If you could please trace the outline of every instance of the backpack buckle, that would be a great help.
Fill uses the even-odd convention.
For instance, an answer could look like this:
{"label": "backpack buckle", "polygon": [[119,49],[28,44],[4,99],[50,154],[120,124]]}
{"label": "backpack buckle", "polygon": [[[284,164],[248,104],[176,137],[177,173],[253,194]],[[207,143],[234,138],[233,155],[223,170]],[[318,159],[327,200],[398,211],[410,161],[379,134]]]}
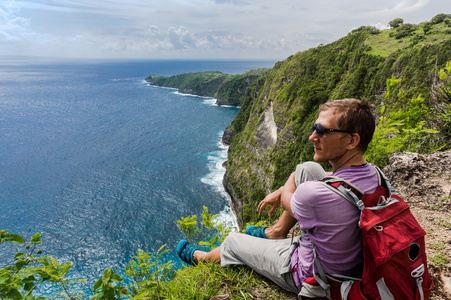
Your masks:
{"label": "backpack buckle", "polygon": [[360,200],[356,202],[356,205],[360,208],[358,209],[363,210],[365,207],[364,202],[361,200]]}
{"label": "backpack buckle", "polygon": [[415,278],[419,278],[419,277],[423,276],[425,269],[425,268],[424,264],[421,264],[420,266],[415,269],[411,272],[411,276]]}

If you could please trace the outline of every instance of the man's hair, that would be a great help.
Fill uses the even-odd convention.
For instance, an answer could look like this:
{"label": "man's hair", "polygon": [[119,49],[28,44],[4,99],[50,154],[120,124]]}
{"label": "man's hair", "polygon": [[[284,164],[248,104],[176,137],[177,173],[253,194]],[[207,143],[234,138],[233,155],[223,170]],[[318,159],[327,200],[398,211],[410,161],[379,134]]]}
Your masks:
{"label": "man's hair", "polygon": [[342,114],[341,115],[338,120],[338,125],[340,130],[348,131],[352,133],[358,133],[360,137],[360,142],[357,148],[364,153],[367,150],[368,146],[372,139],[375,128],[375,120],[373,112],[373,105],[366,101],[350,98],[348,99],[334,100],[321,105],[319,109],[320,112],[330,110],[331,109]]}

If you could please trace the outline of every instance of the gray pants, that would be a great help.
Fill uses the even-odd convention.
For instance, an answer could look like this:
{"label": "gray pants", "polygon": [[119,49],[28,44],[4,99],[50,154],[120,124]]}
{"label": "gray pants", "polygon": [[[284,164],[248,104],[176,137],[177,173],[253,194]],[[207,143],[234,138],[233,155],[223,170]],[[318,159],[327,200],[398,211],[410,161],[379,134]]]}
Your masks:
{"label": "gray pants", "polygon": [[[221,266],[225,266],[235,264],[247,265],[258,273],[271,280],[286,290],[298,294],[299,290],[295,284],[292,276],[291,265],[291,258],[292,254],[298,245],[299,237],[294,239],[293,244],[291,239],[272,240],[255,237],[249,235],[238,233],[231,233],[222,244],[220,249],[221,261]],[[313,162],[307,162],[297,166],[295,180],[296,186],[303,182],[322,179],[326,174],[322,167],[318,164]]]}

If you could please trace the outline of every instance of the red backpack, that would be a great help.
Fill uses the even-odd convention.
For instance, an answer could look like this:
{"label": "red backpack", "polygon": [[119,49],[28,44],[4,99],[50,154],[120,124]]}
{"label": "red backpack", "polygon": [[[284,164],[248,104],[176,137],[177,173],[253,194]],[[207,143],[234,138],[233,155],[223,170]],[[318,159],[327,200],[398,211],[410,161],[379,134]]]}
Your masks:
{"label": "red backpack", "polygon": [[354,278],[331,274],[325,274],[313,245],[315,261],[314,266],[314,276],[306,279],[299,295],[308,298],[324,297],[335,300],[355,300],[366,299],[397,300],[428,299],[434,286],[427,269],[427,260],[425,250],[425,232],[417,222],[411,213],[408,205],[398,196],[394,194],[394,189],[380,169],[376,167],[379,180],[379,185],[374,193],[366,194],[350,183],[343,179],[335,177],[327,177],[321,181],[328,187],[341,195],[360,209],[361,213],[359,225],[361,229],[364,261],[362,278]]}

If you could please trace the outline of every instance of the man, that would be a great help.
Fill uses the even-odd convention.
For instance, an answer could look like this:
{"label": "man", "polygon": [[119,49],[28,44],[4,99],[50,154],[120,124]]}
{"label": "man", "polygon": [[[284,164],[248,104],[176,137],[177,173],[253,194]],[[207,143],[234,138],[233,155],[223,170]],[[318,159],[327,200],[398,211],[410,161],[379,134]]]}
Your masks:
{"label": "man", "polygon": [[[270,216],[279,205],[285,210],[279,220],[270,228],[251,227],[246,230],[247,234],[233,233],[228,236],[220,247],[214,249],[210,252],[202,252],[183,239],[178,245],[177,251],[182,260],[190,264],[195,264],[200,261],[211,261],[220,262],[222,266],[233,264],[245,264],[264,276],[270,279],[286,290],[297,293],[301,290],[303,281],[313,275],[313,251],[310,244],[315,244],[316,252],[326,273],[354,276],[360,272],[363,261],[360,230],[358,224],[360,214],[359,210],[341,196],[317,181],[328,175],[317,163],[309,162],[300,165],[281,188],[265,197],[258,207],[260,215],[268,205],[272,207],[269,212]],[[314,162],[329,162],[333,169],[332,175],[348,180],[366,193],[373,193],[379,185],[375,169],[364,160],[364,154],[372,138],[376,126],[370,103],[355,99],[343,99],[325,103],[320,108],[319,115],[312,128],[312,133],[309,139],[314,145]],[[294,243],[286,237],[289,230],[297,221],[304,234],[301,240],[299,236]]]}

